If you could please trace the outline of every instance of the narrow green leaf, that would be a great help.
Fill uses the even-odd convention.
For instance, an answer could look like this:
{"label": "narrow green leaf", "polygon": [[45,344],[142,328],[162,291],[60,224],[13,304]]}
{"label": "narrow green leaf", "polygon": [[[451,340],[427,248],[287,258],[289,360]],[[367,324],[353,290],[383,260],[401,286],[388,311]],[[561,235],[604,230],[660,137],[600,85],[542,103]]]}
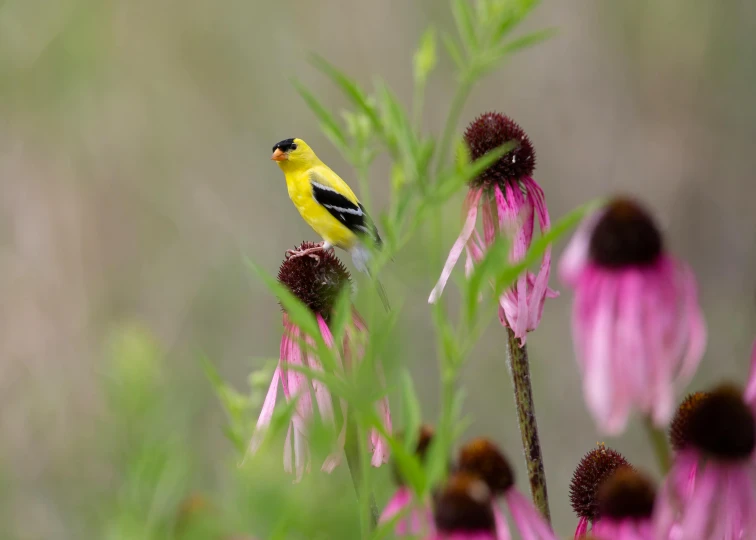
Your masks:
{"label": "narrow green leaf", "polygon": [[464,164],[460,167],[442,172],[436,187],[430,195],[426,203],[431,203],[434,205],[442,204],[452,195],[458,191],[461,187],[472,179],[479,175],[503,156],[518,146],[517,141],[509,141],[489,152],[477,160]]}
{"label": "narrow green leaf", "polygon": [[333,142],[342,149],[347,148],[347,140],[339,124],[336,119],[305,86],[295,79],[291,82],[297,91],[320,121],[322,130],[331,138],[336,140]]}
{"label": "narrow green leaf", "polygon": [[509,9],[503,12],[494,35],[496,42],[497,42],[520,23],[536,6],[541,0],[518,0],[517,2],[509,3]]}
{"label": "narrow green leaf", "polygon": [[503,56],[518,51],[524,48],[532,46],[542,42],[556,35],[557,29],[551,28],[532,32],[521,37],[517,38],[502,45],[498,50],[498,55]]}
{"label": "narrow green leaf", "polygon": [[247,260],[247,265],[265,284],[281,303],[289,318],[306,334],[316,339],[322,340],[318,324],[314,315],[310,309],[306,306],[285,286],[266,272],[254,262]]}
{"label": "narrow green leaf", "polygon": [[447,52],[453,61],[458,71],[463,72],[467,66],[461,51],[454,39],[451,35],[444,33],[442,36],[442,40],[447,51]]}
{"label": "narrow green leaf", "polygon": [[285,367],[288,370],[301,373],[309,378],[323,383],[331,393],[346,400],[353,405],[358,405],[361,400],[347,382],[335,375],[320,370],[316,370],[305,366],[289,364]]}
{"label": "narrow green leaf", "polygon": [[381,420],[374,410],[370,410],[366,415],[372,428],[376,429],[389,445],[393,460],[401,476],[407,485],[412,489],[415,494],[419,495],[423,495],[426,486],[423,468],[419,459],[414,453],[407,450],[401,442],[387,432]]}
{"label": "narrow green leaf", "polygon": [[419,46],[414,55],[413,61],[414,67],[414,76],[415,84],[419,86],[424,87],[428,77],[437,64],[436,43],[436,38],[434,26],[429,26],[424,33],[420,40]]}
{"label": "narrow green leaf", "polygon": [[523,259],[516,264],[502,269],[495,282],[495,289],[497,297],[506,288],[512,285],[519,274],[541,258],[543,254],[550,245],[566,234],[574,227],[589,213],[593,211],[603,203],[599,200],[588,203],[571,211],[550,228],[544,235],[534,241]]}
{"label": "narrow green leaf", "polygon": [[474,14],[472,4],[469,0],[452,0],[452,10],[458,32],[468,51],[473,52],[478,49],[478,43],[475,29]]}
{"label": "narrow green leaf", "polygon": [[475,322],[479,306],[479,299],[483,285],[489,281],[495,282],[496,276],[501,276],[505,269],[510,268],[508,261],[508,254],[509,244],[508,240],[505,236],[501,235],[496,237],[493,243],[486,251],[483,258],[475,267],[471,275],[466,284],[465,299],[465,320],[469,323]]}
{"label": "narrow green leaf", "polygon": [[347,326],[351,322],[352,316],[351,287],[343,287],[339,293],[335,302],[332,314],[329,321],[329,328],[332,334],[334,343],[336,347],[340,347],[340,345],[343,341]]}
{"label": "narrow green leaf", "polygon": [[367,115],[376,130],[380,131],[382,127],[378,114],[366,95],[355,82],[322,57],[315,55],[312,59],[313,65],[331,79],[342,91],[358,108],[362,112]]}
{"label": "narrow green leaf", "polygon": [[402,370],[402,399],[404,442],[405,448],[410,452],[414,451],[418,442],[419,430],[422,422],[420,404],[416,394],[412,378],[408,370],[406,368]]}

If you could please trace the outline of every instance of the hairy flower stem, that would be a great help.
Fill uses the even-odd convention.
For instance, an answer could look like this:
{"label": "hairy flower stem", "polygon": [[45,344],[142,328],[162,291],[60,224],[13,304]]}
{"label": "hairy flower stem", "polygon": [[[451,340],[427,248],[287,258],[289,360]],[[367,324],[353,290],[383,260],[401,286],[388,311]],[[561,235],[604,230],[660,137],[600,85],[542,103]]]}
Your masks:
{"label": "hairy flower stem", "polygon": [[522,442],[527,468],[531,495],[534,503],[548,523],[551,521],[548,499],[546,478],[537,427],[537,420],[533,400],[528,356],[526,346],[521,347],[511,328],[507,328],[508,342],[508,357],[510,364],[510,371],[513,383],[515,399]]}
{"label": "hairy flower stem", "polygon": [[671,464],[671,460],[669,448],[665,432],[661,429],[655,426],[651,418],[647,417],[644,420],[644,425],[650,442],[654,450],[661,473],[665,476],[670,469]]}
{"label": "hairy flower stem", "polygon": [[347,428],[347,432],[345,444],[345,454],[358,501],[360,505],[360,518],[363,538],[368,538],[370,529],[376,528],[379,517],[379,511],[372,491],[365,492],[364,478],[369,472],[370,465],[367,461],[366,452],[360,452],[360,441],[366,438],[360,438],[357,424],[350,418]]}

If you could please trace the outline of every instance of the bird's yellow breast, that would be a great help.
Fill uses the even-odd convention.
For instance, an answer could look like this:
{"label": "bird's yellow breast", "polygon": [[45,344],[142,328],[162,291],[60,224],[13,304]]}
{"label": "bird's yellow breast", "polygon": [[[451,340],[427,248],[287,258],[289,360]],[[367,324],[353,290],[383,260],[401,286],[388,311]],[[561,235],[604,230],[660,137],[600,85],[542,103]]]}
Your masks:
{"label": "bird's yellow breast", "polygon": [[319,204],[314,199],[308,171],[300,172],[291,172],[285,174],[289,196],[304,220],[327,242],[334,246],[347,250],[351,249],[358,240],[357,236]]}

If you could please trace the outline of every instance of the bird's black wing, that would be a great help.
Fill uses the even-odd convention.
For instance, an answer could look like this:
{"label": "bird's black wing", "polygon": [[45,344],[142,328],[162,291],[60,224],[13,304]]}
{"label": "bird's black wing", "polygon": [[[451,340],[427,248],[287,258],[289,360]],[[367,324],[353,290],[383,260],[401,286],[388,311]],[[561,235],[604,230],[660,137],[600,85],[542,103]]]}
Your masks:
{"label": "bird's black wing", "polygon": [[361,203],[356,204],[323,182],[318,181],[318,177],[314,172],[310,177],[313,196],[316,202],[322,206],[334,217],[358,236],[370,236],[377,247],[382,243],[377,230]]}

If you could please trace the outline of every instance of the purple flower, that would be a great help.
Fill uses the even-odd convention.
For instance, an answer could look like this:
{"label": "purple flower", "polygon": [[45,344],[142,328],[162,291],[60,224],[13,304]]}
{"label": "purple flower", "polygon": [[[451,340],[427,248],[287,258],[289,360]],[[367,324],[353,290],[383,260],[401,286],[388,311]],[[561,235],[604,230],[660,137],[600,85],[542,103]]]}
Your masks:
{"label": "purple flower", "polygon": [[595,524],[601,518],[599,499],[599,492],[603,484],[619,470],[624,469],[632,469],[631,465],[620,453],[608,448],[604,444],[600,444],[595,448],[587,453],[581,460],[575,470],[570,485],[570,502],[579,519],[574,538],[578,539],[586,536],[589,526]]}
{"label": "purple flower", "polygon": [[[281,342],[279,360],[261,410],[255,431],[249,444],[248,453],[253,454],[258,450],[273,415],[280,383],[286,401],[298,400],[289,426],[284,447],[284,467],[287,472],[294,472],[298,482],[310,467],[308,431],[316,407],[323,422],[336,426],[332,396],[325,384],[289,367],[300,366],[317,371],[323,371],[313,337],[305,334],[284,312],[283,320],[284,330]],[[350,274],[332,252],[323,252],[317,260],[309,257],[286,258],[280,267],[278,279],[292,291],[315,314],[321,336],[327,346],[333,349],[335,341],[327,323],[341,288],[350,286]],[[367,329],[357,313],[353,312],[351,323],[347,327],[342,347],[344,367],[348,369],[363,358]],[[374,429],[370,434],[373,467],[388,461],[388,444]],[[342,459],[347,424],[342,424],[334,451],[324,462],[321,469],[330,473]],[[386,429],[391,432],[391,420],[387,397],[376,404]],[[346,404],[341,400],[342,418],[346,418]],[[378,366],[377,379],[384,385],[383,375]],[[313,244],[303,242],[299,250],[309,249]],[[343,359],[336,354],[338,363]]]}
{"label": "purple flower", "polygon": [[622,432],[633,407],[648,415],[657,426],[667,425],[674,411],[675,384],[684,384],[692,377],[703,354],[706,341],[705,325],[697,299],[697,288],[694,276],[688,266],[665,252],[660,233],[649,215],[634,202],[626,199],[617,199],[581,224],[560,262],[560,274],[563,281],[574,288],[573,329],[577,359],[582,372],[584,396],[591,414],[604,432],[614,434]]}
{"label": "purple flower", "polygon": [[[398,488],[387,504],[382,513],[379,522],[384,523],[393,519],[398,514],[407,511],[407,515],[399,519],[396,524],[394,530],[396,536],[416,536],[421,533],[432,528],[432,516],[430,510],[427,506],[413,506],[415,503],[412,492],[404,483],[402,476],[394,466],[394,478]],[[422,426],[419,433],[415,454],[423,461],[426,455],[434,434],[433,429],[429,426]]]}
{"label": "purple flower", "polygon": [[[474,265],[480,260],[499,234],[505,234],[511,241],[510,259],[514,262],[522,259],[531,245],[537,220],[542,233],[550,228],[550,220],[543,191],[531,176],[535,165],[535,152],[529,139],[520,126],[504,115],[496,113],[487,113],[477,118],[466,130],[465,139],[473,161],[509,141],[516,141],[518,146],[495,163],[471,182],[464,208],[467,216],[461,233],[451,250],[438,282],[428,298],[432,304],[440,297],[455,265],[465,249],[467,257],[464,270],[469,277]],[[555,297],[559,294],[548,288],[551,256],[549,247],[544,254],[538,273],[524,272],[519,276],[515,285],[502,293],[499,302],[499,316],[501,324],[511,328],[522,344],[526,342],[527,332],[535,329],[540,322],[546,297]],[[482,211],[483,237],[476,227],[479,210]]]}
{"label": "purple flower", "polygon": [[752,361],[752,370],[745,394],[730,385],[721,386],[707,393],[690,411],[687,418],[678,427],[676,445],[679,449],[672,467],[663,485],[655,518],[657,535],[691,540],[740,539],[756,538],[756,495],[754,485],[756,480],[755,453],[756,444],[755,397],[752,392],[756,371],[754,367],[756,352]]}
{"label": "purple flower", "polygon": [[514,523],[514,529],[522,538],[530,540],[557,540],[551,528],[531,502],[518,491],[514,484],[514,474],[508,461],[492,441],[482,438],[477,438],[466,444],[460,451],[457,468],[458,472],[479,477],[484,481],[490,492],[490,505],[495,524],[496,538],[502,540],[510,538],[510,528],[505,517],[496,500],[504,502]]}

